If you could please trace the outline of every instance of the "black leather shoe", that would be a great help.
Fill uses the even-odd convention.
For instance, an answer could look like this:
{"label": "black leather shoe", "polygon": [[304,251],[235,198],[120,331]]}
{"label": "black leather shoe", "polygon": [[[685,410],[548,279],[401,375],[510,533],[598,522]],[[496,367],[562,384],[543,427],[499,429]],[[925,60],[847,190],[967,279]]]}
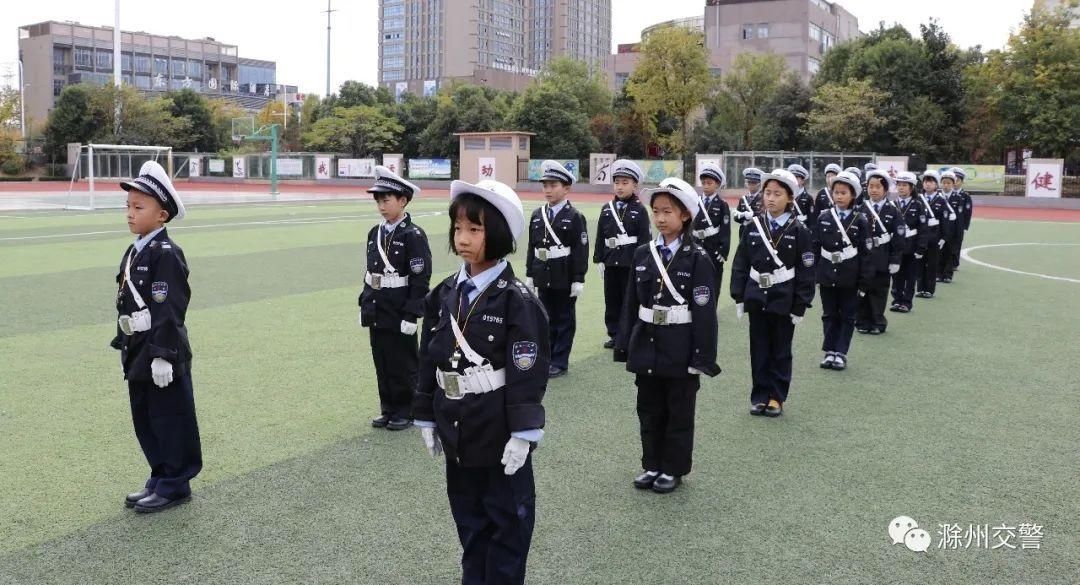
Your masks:
{"label": "black leather shoe", "polygon": [[681,478],[677,476],[674,477],[661,475],[656,478],[651,487],[652,490],[657,493],[669,493],[675,490],[681,482]]}
{"label": "black leather shoe", "polygon": [[633,484],[636,489],[647,489],[652,488],[653,484],[660,474],[657,472],[650,472],[646,471],[635,478]]}
{"label": "black leather shoe", "polygon": [[567,371],[559,368],[555,366],[549,366],[549,378],[555,378],[560,377],[566,375]]}
{"label": "black leather shoe", "polygon": [[414,424],[411,420],[403,418],[391,418],[386,424],[386,429],[392,431],[397,431],[406,429],[412,426]]}
{"label": "black leather shoe", "polygon": [[893,303],[890,307],[890,311],[893,312],[901,312],[901,305]]}
{"label": "black leather shoe", "polygon": [[603,348],[608,349],[614,349],[615,345],[615,342],[613,338],[609,338],[608,340],[604,342],[603,347]]}
{"label": "black leather shoe", "polygon": [[941,282],[945,284],[949,284],[953,282],[953,281],[952,277],[943,277],[940,282]]}
{"label": "black leather shoe", "polygon": [[834,370],[845,370],[847,366],[847,360],[846,355],[840,354],[836,354],[835,357],[832,368]]}
{"label": "black leather shoe", "polygon": [[382,415],[371,420],[371,426],[375,428],[382,428],[386,427],[390,419],[386,415]]}
{"label": "black leather shoe", "polygon": [[886,330],[883,328],[874,328],[869,330],[869,334],[874,335],[879,335],[884,334]]}
{"label": "black leather shoe", "polygon": [[821,362],[819,363],[819,367],[823,369],[831,369],[835,359],[833,352],[828,352],[825,356]]}
{"label": "black leather shoe", "polygon": [[[776,401],[770,401],[770,404],[766,408],[764,412],[764,416],[772,418],[779,417],[783,412],[783,408],[782,404]],[[776,406],[772,406],[774,402],[776,403]]]}
{"label": "black leather shoe", "polygon": [[898,307],[897,312],[903,313],[907,313],[911,312],[912,308],[910,306],[906,305],[901,305],[899,306]]}
{"label": "black leather shoe", "polygon": [[867,327],[857,327],[856,331],[861,334],[868,334],[873,333],[871,329]]}
{"label": "black leather shoe", "polygon": [[752,406],[750,409],[750,414],[755,416],[759,416],[764,414],[766,408],[766,404],[762,403],[752,404]]}
{"label": "black leather shoe", "polygon": [[144,488],[140,491],[135,493],[131,493],[125,496],[125,507],[130,508],[134,507],[138,501],[153,494],[148,488]]}
{"label": "black leather shoe", "polygon": [[151,495],[136,502],[134,506],[135,513],[153,513],[165,510],[183,503],[190,499],[190,495],[181,498],[173,499],[169,499],[152,493]]}

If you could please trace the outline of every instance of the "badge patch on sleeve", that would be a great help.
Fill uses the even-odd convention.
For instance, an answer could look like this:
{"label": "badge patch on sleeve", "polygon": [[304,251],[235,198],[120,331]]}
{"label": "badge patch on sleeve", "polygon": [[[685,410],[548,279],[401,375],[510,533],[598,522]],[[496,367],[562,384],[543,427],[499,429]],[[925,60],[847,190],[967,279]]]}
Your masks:
{"label": "badge patch on sleeve", "polygon": [[581,242],[584,246],[588,244],[588,234],[586,231],[582,231],[584,232],[581,232]]}
{"label": "badge patch on sleeve", "polygon": [[537,343],[529,341],[520,341],[514,343],[512,347],[512,357],[515,367],[521,371],[527,371],[532,368],[535,364],[538,353],[538,347]]}
{"label": "badge patch on sleeve", "polygon": [[807,252],[802,255],[802,262],[805,267],[812,267],[815,261],[814,254],[810,252]]}
{"label": "badge patch on sleeve", "polygon": [[153,282],[151,288],[151,295],[153,300],[158,303],[162,303],[166,300],[168,292],[168,284],[165,282]]}
{"label": "badge patch on sleeve", "polygon": [[425,267],[425,260],[422,258],[412,258],[409,263],[411,271],[415,274],[419,274],[423,272]]}
{"label": "badge patch on sleeve", "polygon": [[698,286],[693,289],[693,298],[696,304],[700,306],[705,306],[709,302],[711,295],[710,289],[706,286]]}

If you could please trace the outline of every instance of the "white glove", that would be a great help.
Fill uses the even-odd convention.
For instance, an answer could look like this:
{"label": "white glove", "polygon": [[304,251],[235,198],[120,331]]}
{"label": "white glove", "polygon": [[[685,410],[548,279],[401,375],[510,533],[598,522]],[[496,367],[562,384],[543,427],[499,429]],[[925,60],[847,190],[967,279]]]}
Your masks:
{"label": "white glove", "polygon": [[417,323],[404,320],[402,320],[400,324],[400,330],[402,334],[407,335],[413,335],[417,332],[418,327]]}
{"label": "white glove", "polygon": [[534,295],[537,294],[537,290],[534,284],[534,280],[530,277],[526,277],[525,283],[526,287],[532,291]]}
{"label": "white glove", "polygon": [[688,367],[688,373],[691,375],[704,375],[704,373],[697,369],[692,367]]}
{"label": "white glove", "polygon": [[421,427],[421,436],[427,450],[432,457],[438,457],[443,451],[441,441],[437,433],[437,429],[433,427]]}
{"label": "white glove", "polygon": [[718,253],[716,259],[717,259],[717,263],[720,263],[721,264],[725,262],[725,259],[722,254]]}
{"label": "white glove", "polygon": [[804,317],[801,316],[791,315],[791,320],[794,325],[798,325],[802,322]]}
{"label": "white glove", "polygon": [[359,326],[363,327],[363,319],[362,314],[363,316],[362,310],[362,308],[358,314],[358,317],[357,322]]}
{"label": "white glove", "polygon": [[898,264],[890,264],[889,267],[889,273],[892,274],[896,274],[898,273],[900,269],[900,265]]}
{"label": "white glove", "polygon": [[505,466],[504,473],[507,475],[512,475],[523,466],[529,454],[530,442],[516,437],[511,437],[505,446],[503,455],[501,461]]}
{"label": "white glove", "polygon": [[584,288],[584,283],[578,283],[576,282],[571,284],[570,295],[571,298],[575,298],[580,296],[583,292]]}
{"label": "white glove", "polygon": [[746,211],[742,212],[742,219],[747,220],[751,220],[754,216],[754,212],[752,211]]}
{"label": "white glove", "polygon": [[957,218],[958,217],[954,214],[950,214],[949,218],[947,218],[951,221],[955,221]]}
{"label": "white glove", "polygon": [[153,358],[151,365],[152,377],[154,384],[160,388],[164,388],[173,382],[173,367],[171,363],[162,358]]}
{"label": "white glove", "polygon": [[737,320],[741,320],[745,314],[744,305],[743,303],[739,303],[735,305]]}
{"label": "white glove", "polygon": [[861,290],[859,291],[858,292],[858,297],[862,298],[866,296],[866,292]]}
{"label": "white glove", "polygon": [[942,249],[944,246],[946,241],[944,239],[940,239],[938,243],[939,249]]}
{"label": "white glove", "polygon": [[603,263],[598,263],[596,266],[602,280],[604,278],[605,272],[605,264]]}
{"label": "white glove", "polygon": [[919,260],[923,259],[923,255],[921,254],[915,254],[914,257],[915,259],[919,259]]}

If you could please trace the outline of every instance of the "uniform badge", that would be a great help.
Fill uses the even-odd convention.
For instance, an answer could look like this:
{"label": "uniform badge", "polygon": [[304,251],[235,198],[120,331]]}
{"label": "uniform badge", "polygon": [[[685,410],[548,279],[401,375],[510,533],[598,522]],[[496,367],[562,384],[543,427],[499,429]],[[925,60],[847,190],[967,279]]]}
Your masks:
{"label": "uniform badge", "polygon": [[521,371],[527,371],[532,368],[535,364],[538,353],[538,347],[537,343],[529,341],[520,341],[514,343],[512,347],[512,357],[515,367]]}
{"label": "uniform badge", "polygon": [[151,296],[154,301],[158,303],[162,303],[166,300],[168,292],[168,284],[165,282],[153,282],[151,288]]}
{"label": "uniform badge", "polygon": [[419,274],[423,272],[425,267],[425,260],[422,258],[412,258],[409,263],[411,271],[415,274]]}
{"label": "uniform badge", "polygon": [[693,298],[696,304],[700,306],[705,306],[709,302],[711,295],[710,289],[706,286],[698,286],[693,289]]}
{"label": "uniform badge", "polygon": [[643,265],[639,265],[635,268],[637,272],[644,272],[646,269],[647,268]]}
{"label": "uniform badge", "polygon": [[729,216],[725,214],[723,217],[722,221],[725,225],[730,223],[730,218]]}
{"label": "uniform badge", "polygon": [[807,252],[802,255],[802,262],[805,267],[812,267],[815,261],[814,254],[810,252]]}
{"label": "uniform badge", "polygon": [[588,233],[584,231],[582,232],[581,233],[581,242],[584,246],[588,244]]}
{"label": "uniform badge", "polygon": [[902,222],[897,225],[897,233],[901,235],[905,234],[907,230],[907,227],[905,223]]}
{"label": "uniform badge", "polygon": [[872,250],[873,248],[873,240],[867,238],[866,242],[866,246],[867,250]]}
{"label": "uniform badge", "polygon": [[505,279],[501,279],[499,280],[498,280],[496,285],[498,289],[503,289],[507,287],[508,283]]}

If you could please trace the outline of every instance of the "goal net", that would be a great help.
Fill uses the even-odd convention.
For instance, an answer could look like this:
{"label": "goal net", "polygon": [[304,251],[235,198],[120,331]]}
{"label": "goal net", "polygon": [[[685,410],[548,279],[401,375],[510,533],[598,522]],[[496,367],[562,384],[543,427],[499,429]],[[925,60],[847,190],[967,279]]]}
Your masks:
{"label": "goal net", "polygon": [[119,182],[135,177],[143,164],[148,161],[155,161],[162,165],[170,175],[174,176],[172,147],[98,144],[88,144],[82,146],[72,174],[65,209],[76,210],[93,210],[99,208],[113,208],[124,207],[127,194],[120,189]]}

